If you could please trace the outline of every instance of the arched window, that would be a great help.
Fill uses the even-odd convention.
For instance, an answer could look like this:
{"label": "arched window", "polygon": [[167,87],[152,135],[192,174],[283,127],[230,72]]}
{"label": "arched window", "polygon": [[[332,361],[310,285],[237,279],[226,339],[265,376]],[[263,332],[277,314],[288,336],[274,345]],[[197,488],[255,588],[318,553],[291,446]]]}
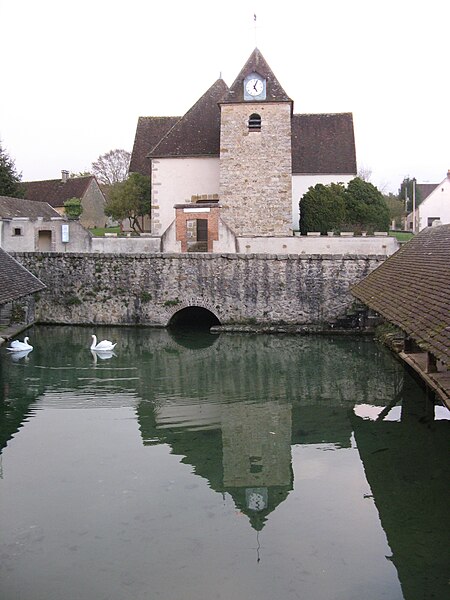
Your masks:
{"label": "arched window", "polygon": [[253,113],[249,118],[248,125],[249,131],[260,131],[261,129],[261,117],[259,114]]}

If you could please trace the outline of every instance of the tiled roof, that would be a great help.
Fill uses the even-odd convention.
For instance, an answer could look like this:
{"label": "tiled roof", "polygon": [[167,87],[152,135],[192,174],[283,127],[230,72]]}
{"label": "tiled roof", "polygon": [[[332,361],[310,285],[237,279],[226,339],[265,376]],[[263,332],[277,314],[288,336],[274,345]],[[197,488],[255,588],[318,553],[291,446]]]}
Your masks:
{"label": "tiled roof", "polygon": [[92,181],[95,179],[94,176],[68,178],[65,182],[61,179],[29,182],[24,182],[20,184],[24,190],[25,199],[42,202],[46,202],[53,207],[63,207],[66,200],[73,198],[77,198],[82,199]]}
{"label": "tiled roof", "polygon": [[292,173],[297,174],[356,174],[357,170],[353,123],[352,113],[338,113],[336,114],[294,114],[292,120]]}
{"label": "tiled roof", "polygon": [[353,295],[386,319],[400,328],[424,350],[429,351],[450,367],[450,225],[442,225],[425,229],[413,238],[351,290]]}
{"label": "tiled roof", "polygon": [[227,103],[244,102],[244,96],[243,83],[245,78],[252,73],[257,73],[266,80],[266,101],[287,102],[292,102],[280,84],[266,61],[257,47],[252,53],[237,77],[231,86],[228,93],[223,102]]}
{"label": "tiled roof", "polygon": [[32,220],[36,220],[38,217],[42,217],[47,220],[53,217],[60,217],[59,213],[52,208],[48,203],[28,200],[24,199],[0,196],[0,219],[10,219],[16,217],[26,217]]}
{"label": "tiled roof", "polygon": [[149,153],[150,157],[206,156],[219,156],[220,150],[220,109],[218,104],[229,89],[222,79],[218,79],[194,105],[169,131],[156,146]]}
{"label": "tiled roof", "polygon": [[45,289],[46,286],[8,254],[0,248],[0,303],[3,304]]}
{"label": "tiled roof", "polygon": [[156,146],[181,117],[139,117],[136,132],[132,154],[129,168],[129,172],[135,172],[150,176],[150,161],[147,157],[148,153]]}

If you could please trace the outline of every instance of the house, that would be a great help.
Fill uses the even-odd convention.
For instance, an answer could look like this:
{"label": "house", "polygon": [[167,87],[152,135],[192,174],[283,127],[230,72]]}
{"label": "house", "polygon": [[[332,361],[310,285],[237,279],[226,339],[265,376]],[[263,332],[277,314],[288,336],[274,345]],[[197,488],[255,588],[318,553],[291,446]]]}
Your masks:
{"label": "house", "polygon": [[85,228],[100,227],[104,227],[107,222],[107,218],[104,213],[105,201],[105,197],[95,177],[90,175],[83,177],[69,177],[68,171],[62,171],[61,179],[27,182],[23,182],[21,185],[24,191],[24,197],[29,200],[48,203],[52,207],[62,216],[64,213],[64,202],[75,197],[81,200],[83,211],[80,218],[80,222]]}
{"label": "house", "polygon": [[[12,323],[31,324],[34,320],[34,301],[33,294],[42,290],[46,287],[40,280],[33,275],[6,252],[0,248],[0,326],[4,327],[8,326]],[[2,329],[0,329],[0,343],[3,343]]]}
{"label": "house", "polygon": [[129,171],[151,176],[152,184],[151,222],[148,227],[152,235],[161,237],[163,249],[178,251],[200,250],[221,251],[235,248],[237,239],[249,236],[259,236],[265,239],[290,236],[299,226],[299,201],[309,187],[318,183],[347,182],[356,176],[356,158],[352,115],[348,113],[336,114],[296,114],[293,110],[293,102],[283,89],[260,51],[256,47],[230,88],[222,79],[217,80],[183,117],[139,117]]}
{"label": "house", "polygon": [[405,333],[405,349],[401,356],[409,364],[429,383],[434,387],[449,407],[450,405],[450,224],[425,228],[352,289],[352,294],[371,309]]}
{"label": "house", "polygon": [[30,200],[0,196],[0,247],[9,252],[63,252],[70,251],[74,252],[87,251],[90,247],[91,234],[85,229],[81,225],[78,221],[66,219],[47,203]]}
{"label": "house", "polygon": [[421,231],[425,228],[431,226],[436,221],[442,224],[450,224],[450,169],[445,179],[440,184],[416,184],[416,189],[421,199],[420,204],[417,205],[415,212],[416,228],[413,227],[414,215],[412,211],[407,217],[407,230]]}

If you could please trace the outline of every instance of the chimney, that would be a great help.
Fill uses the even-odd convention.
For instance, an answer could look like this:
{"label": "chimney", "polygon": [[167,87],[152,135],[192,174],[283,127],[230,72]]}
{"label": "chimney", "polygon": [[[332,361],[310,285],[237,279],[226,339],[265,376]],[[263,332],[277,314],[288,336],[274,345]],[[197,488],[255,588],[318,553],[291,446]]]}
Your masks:
{"label": "chimney", "polygon": [[62,183],[66,183],[68,179],[69,175],[69,171],[65,170],[62,170],[61,173],[61,179]]}

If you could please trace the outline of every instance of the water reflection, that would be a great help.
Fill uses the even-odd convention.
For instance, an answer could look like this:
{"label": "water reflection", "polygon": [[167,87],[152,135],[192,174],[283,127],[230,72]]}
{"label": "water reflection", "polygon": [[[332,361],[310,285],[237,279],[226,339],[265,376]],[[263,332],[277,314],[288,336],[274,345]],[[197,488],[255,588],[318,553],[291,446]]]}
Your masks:
{"label": "water reflection", "polygon": [[[445,585],[446,501],[443,487],[448,478],[448,468],[441,457],[446,456],[448,423],[433,420],[433,404],[390,354],[370,341],[280,336],[223,335],[194,337],[161,330],[114,329],[119,350],[107,356],[85,350],[91,333],[85,328],[34,327],[35,350],[26,363],[11,363],[10,357],[1,352],[0,391],[0,448],[4,448],[36,412],[43,409],[133,409],[140,446],[148,453],[163,445],[213,491],[232,500],[235,509],[244,516],[247,529],[265,533],[274,515],[287,514],[294,520],[290,499],[299,483],[295,481],[293,451],[312,448],[325,452],[358,451],[367,481],[364,503],[374,502],[391,550],[390,560],[396,567],[406,600],[444,597]],[[308,472],[320,481],[320,466],[314,461]],[[345,532],[356,544],[374,542],[357,538],[358,532]],[[352,504],[355,500],[349,490],[348,511],[358,510]],[[113,337],[111,329],[103,328],[102,337]],[[307,472],[306,464],[299,463],[296,472]],[[327,480],[322,482],[323,495],[328,494]],[[330,597],[317,591],[313,598]],[[293,593],[284,593],[284,598],[295,597]]]}

